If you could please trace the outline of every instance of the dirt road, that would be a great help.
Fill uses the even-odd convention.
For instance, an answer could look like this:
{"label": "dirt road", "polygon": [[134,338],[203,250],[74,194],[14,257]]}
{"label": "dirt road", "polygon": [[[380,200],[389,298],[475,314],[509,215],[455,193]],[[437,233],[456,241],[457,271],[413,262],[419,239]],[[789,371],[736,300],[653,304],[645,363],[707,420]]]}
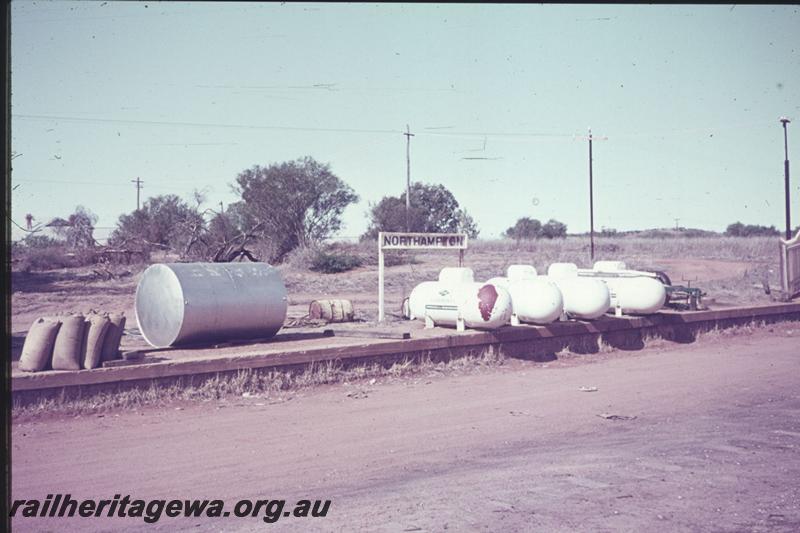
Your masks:
{"label": "dirt road", "polygon": [[[150,526],[133,518],[14,519],[14,531],[93,529],[229,531],[634,531],[799,531],[800,519],[800,326],[791,322],[745,336],[710,338],[688,346],[670,344],[640,352],[616,353],[542,363],[520,361],[464,374],[333,386],[302,392],[282,404],[251,398],[105,415],[21,423],[13,427],[13,498],[42,498],[51,493],[70,493],[76,498],[111,499],[116,493],[137,498],[219,498],[231,506],[239,499],[332,499],[327,518],[284,518],[270,525],[257,518],[166,518]],[[596,392],[582,392],[581,387],[597,387]]]}

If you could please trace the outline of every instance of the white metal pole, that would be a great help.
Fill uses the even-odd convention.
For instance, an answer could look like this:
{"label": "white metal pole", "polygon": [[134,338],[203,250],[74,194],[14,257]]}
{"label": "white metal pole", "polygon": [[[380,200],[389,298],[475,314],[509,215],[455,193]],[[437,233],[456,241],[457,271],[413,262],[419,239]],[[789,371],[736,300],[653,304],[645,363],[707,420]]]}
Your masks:
{"label": "white metal pole", "polygon": [[378,283],[379,287],[378,300],[378,322],[384,322],[384,255],[382,247],[383,237],[383,233],[379,231],[378,240],[378,245],[379,251],[378,256],[379,278]]}

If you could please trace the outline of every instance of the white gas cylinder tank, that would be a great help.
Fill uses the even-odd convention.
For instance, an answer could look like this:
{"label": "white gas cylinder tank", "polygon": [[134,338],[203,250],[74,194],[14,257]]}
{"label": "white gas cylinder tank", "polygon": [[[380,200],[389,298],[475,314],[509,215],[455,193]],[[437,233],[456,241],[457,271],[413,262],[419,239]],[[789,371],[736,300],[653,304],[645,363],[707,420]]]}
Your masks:
{"label": "white gas cylinder tank", "polygon": [[666,299],[666,291],[664,286],[658,279],[647,277],[617,278],[603,278],[609,290],[610,296],[610,308],[615,309],[619,308],[623,314],[650,314],[655,313],[663,307]]}
{"label": "white gas cylinder tank", "polygon": [[409,314],[411,319],[429,319],[433,324],[440,325],[459,326],[460,320],[466,327],[478,329],[495,329],[508,322],[512,313],[511,298],[507,290],[491,283],[475,283],[472,270],[468,268],[446,268],[441,271],[438,282],[422,282],[414,288],[409,297]]}
{"label": "white gas cylinder tank", "polygon": [[529,265],[510,265],[507,270],[507,277],[492,278],[487,282],[505,288],[511,296],[513,313],[512,318],[512,324],[515,323],[513,316],[520,322],[539,324],[551,323],[559,318],[563,310],[563,298],[561,292],[555,283],[538,276],[534,267]]}
{"label": "white gas cylinder tank", "polygon": [[591,320],[600,317],[610,308],[610,295],[606,284],[600,280],[578,276],[578,267],[572,263],[552,263],[548,269],[547,278],[558,286],[563,298],[564,311],[571,317]]}
{"label": "white gas cylinder tank", "polygon": [[621,261],[597,261],[591,270],[579,270],[579,276],[601,280],[607,285],[610,295],[610,310],[616,310],[628,314],[651,314],[656,312],[664,306],[667,297],[664,285],[653,273],[633,270],[628,270],[626,264]]}

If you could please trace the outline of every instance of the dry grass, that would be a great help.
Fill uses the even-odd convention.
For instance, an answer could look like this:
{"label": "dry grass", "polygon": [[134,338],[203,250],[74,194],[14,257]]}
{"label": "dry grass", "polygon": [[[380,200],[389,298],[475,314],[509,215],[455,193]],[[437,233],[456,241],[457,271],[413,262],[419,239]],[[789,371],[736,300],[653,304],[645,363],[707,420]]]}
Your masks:
{"label": "dry grass", "polygon": [[45,398],[31,404],[21,405],[16,401],[12,408],[12,412],[15,423],[44,416],[62,416],[103,413],[108,411],[129,410],[145,407],[163,407],[186,402],[219,400],[223,401],[235,398],[260,398],[272,403],[284,401],[287,396],[309,388],[340,383],[354,385],[356,391],[363,390],[364,385],[373,385],[378,379],[404,379],[416,376],[447,375],[474,371],[504,364],[504,357],[491,346],[478,355],[459,357],[446,362],[433,362],[428,355],[416,360],[407,358],[390,366],[368,363],[347,367],[333,361],[310,365],[300,370],[276,371],[242,370],[232,375],[221,375],[197,381],[190,377],[165,385],[152,382],[148,388],[138,388],[117,392],[100,392],[82,397],[69,398],[63,395],[53,398]]}
{"label": "dry grass", "polygon": [[[705,259],[778,263],[778,246],[776,237],[734,237],[716,236],[711,237],[677,238],[613,237],[594,237],[596,259],[611,259],[625,261],[631,269],[649,266],[654,258]],[[523,241],[503,240],[471,240],[468,255],[480,256],[485,253],[503,254],[511,260],[532,263],[539,271],[546,271],[547,266],[554,262],[572,262],[584,267],[590,267],[590,241],[588,236],[572,236],[565,239]]]}
{"label": "dry grass", "polygon": [[779,323],[769,322],[761,320],[726,328],[717,326],[713,328],[703,331],[697,333],[696,340],[701,341],[714,341],[752,335],[760,331],[768,331],[771,333],[776,331],[790,335],[800,330],[800,321],[787,321]]}

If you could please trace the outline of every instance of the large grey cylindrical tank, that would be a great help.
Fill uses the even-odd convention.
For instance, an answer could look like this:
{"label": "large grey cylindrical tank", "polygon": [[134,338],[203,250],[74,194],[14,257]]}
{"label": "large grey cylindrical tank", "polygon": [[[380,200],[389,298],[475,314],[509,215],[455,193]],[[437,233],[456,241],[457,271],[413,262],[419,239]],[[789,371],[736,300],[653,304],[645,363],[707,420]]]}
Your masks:
{"label": "large grey cylindrical tank", "polygon": [[158,348],[200,341],[216,341],[246,338],[264,338],[272,336],[282,327],[287,313],[287,292],[281,276],[275,268],[265,263],[187,263],[153,264],[144,271],[137,287],[135,299],[136,316],[140,331],[148,343]]}

